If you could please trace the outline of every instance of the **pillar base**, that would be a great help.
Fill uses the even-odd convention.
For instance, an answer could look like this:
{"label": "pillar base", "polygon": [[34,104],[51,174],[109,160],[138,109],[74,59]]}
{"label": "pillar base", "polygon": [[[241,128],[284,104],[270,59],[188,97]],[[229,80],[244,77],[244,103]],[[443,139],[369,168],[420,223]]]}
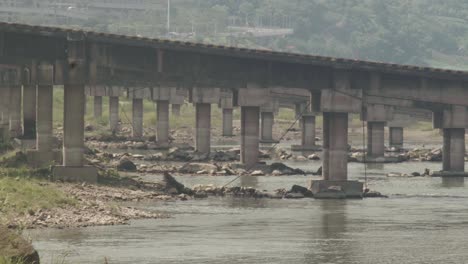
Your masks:
{"label": "pillar base", "polygon": [[36,139],[23,139],[15,138],[14,141],[15,145],[22,150],[35,149],[36,147]]}
{"label": "pillar base", "polygon": [[435,171],[431,173],[431,177],[436,177],[449,178],[453,177],[454,178],[459,178],[461,177],[468,178],[468,172],[464,172],[448,171]]}
{"label": "pillar base", "polygon": [[46,167],[51,165],[58,164],[62,163],[62,151],[58,150],[56,150],[49,152],[42,152],[35,150],[29,150],[26,154],[28,165],[34,168],[39,168]]}
{"label": "pillar base", "polygon": [[80,182],[93,183],[97,183],[98,173],[97,168],[91,166],[75,167],[59,166],[55,166],[52,172],[52,176],[54,181],[60,180],[66,182]]}
{"label": "pillar base", "polygon": [[0,142],[8,142],[9,140],[9,130],[8,126],[4,126],[0,125]]}
{"label": "pillar base", "polygon": [[356,181],[338,181],[316,180],[311,180],[309,188],[312,191],[314,198],[319,199],[363,199],[363,183]]}
{"label": "pillar base", "polygon": [[293,145],[291,147],[291,151],[299,152],[302,151],[321,151],[322,149],[322,147],[317,145],[313,146],[294,145]]}

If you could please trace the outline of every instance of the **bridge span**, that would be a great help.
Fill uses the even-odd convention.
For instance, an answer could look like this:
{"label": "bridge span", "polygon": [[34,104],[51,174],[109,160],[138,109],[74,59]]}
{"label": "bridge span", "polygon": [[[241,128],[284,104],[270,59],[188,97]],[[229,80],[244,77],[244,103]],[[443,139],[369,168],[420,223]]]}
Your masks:
{"label": "bridge span", "polygon": [[[384,124],[393,120],[396,108],[414,108],[432,111],[434,128],[443,129],[444,144],[442,176],[464,175],[465,130],[468,126],[468,72],[374,62],[258,50],[91,32],[8,23],[0,23],[0,91],[3,134],[14,137],[37,133],[36,148],[30,155],[35,164],[47,164],[57,158],[52,147],[52,85],[64,85],[64,129],[63,164],[54,168],[54,177],[69,180],[95,180],[96,169],[84,165],[84,114],[85,92],[96,97],[96,106],[100,104],[100,96],[111,96],[111,126],[114,130],[118,116],[118,99],[124,90],[133,101],[133,133],[135,137],[142,137],[142,99],[149,98],[157,103],[157,140],[160,145],[169,145],[169,104],[179,105],[186,95],[196,108],[196,151],[203,153],[210,152],[210,111],[212,104],[217,104],[224,109],[224,131],[227,136],[232,128],[232,108],[241,107],[241,162],[250,167],[258,163],[260,112],[273,112],[274,89],[302,89],[308,92],[308,103],[301,113],[303,134],[309,146],[315,146],[315,116],[323,113],[323,181],[315,181],[311,187],[316,194],[326,194],[329,186],[340,186],[348,196],[361,196],[361,183],[347,181],[348,135],[348,114],[359,113],[368,126],[369,142],[368,154],[372,157],[383,156]],[[37,102],[37,120],[32,109],[24,111],[24,130],[21,123],[21,87],[24,87],[24,100],[32,103]]]}

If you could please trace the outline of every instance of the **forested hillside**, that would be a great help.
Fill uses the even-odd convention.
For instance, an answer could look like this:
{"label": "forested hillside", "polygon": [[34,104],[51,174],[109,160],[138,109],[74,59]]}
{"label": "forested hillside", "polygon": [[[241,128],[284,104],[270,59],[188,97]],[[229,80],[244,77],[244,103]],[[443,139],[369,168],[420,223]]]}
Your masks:
{"label": "forested hillside", "polygon": [[[165,1],[161,2],[162,9],[160,13],[150,10],[144,12],[131,11],[124,14],[108,12],[104,15],[95,17],[79,25],[73,25],[101,31],[148,36],[160,36],[231,45],[332,56],[399,63],[468,69],[468,0],[273,0],[172,0],[171,5],[170,29],[166,27]],[[234,27],[293,29],[293,33],[271,36],[257,36],[248,32],[243,33]]]}

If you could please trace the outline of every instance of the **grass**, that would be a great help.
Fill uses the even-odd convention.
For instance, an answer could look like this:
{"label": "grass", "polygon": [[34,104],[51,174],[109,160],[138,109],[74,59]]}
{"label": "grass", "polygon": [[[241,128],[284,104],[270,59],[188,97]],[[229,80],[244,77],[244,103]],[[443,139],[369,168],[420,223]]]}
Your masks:
{"label": "grass", "polygon": [[[11,175],[23,175],[26,173],[21,169],[14,173],[8,173],[5,175],[5,169],[2,169],[0,179],[0,223],[8,221],[10,217],[14,217],[16,215],[23,215],[28,213],[35,212],[41,209],[62,208],[71,205],[76,205],[77,201],[56,188],[52,185],[48,185],[38,180],[25,177],[11,177]],[[11,171],[16,169],[8,169]]]}

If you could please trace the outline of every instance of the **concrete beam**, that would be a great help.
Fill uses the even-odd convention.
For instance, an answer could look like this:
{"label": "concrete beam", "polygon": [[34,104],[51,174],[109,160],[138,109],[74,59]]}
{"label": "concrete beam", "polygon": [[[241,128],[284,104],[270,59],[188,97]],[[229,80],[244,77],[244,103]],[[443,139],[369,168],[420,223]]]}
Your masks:
{"label": "concrete beam", "polygon": [[233,136],[233,109],[231,108],[223,108],[222,111],[222,118],[223,126],[222,135],[226,137],[230,137]]}
{"label": "concrete beam", "polygon": [[11,137],[16,138],[20,137],[22,134],[22,121],[21,114],[22,110],[21,108],[22,106],[21,87],[20,85],[14,85],[10,86],[10,97],[9,120],[9,133]]}
{"label": "concrete beam", "polygon": [[241,109],[241,163],[245,165],[249,169],[257,164],[259,159],[258,157],[259,149],[259,119],[260,107],[256,106],[242,106]]}
{"label": "concrete beam", "polygon": [[139,138],[143,137],[143,99],[138,99],[134,98],[132,101],[132,136],[135,138]]}
{"label": "concrete beam", "polygon": [[23,85],[23,139],[36,139],[36,85],[34,84]]}
{"label": "concrete beam", "polygon": [[210,139],[211,141],[211,104],[207,103],[195,103],[196,113],[196,119],[195,142],[195,146],[196,144],[195,150],[199,153],[206,154],[210,153],[211,144]]}
{"label": "concrete beam", "polygon": [[112,133],[113,134],[117,133],[119,129],[119,97],[115,96],[110,96],[109,99],[109,123],[110,129]]}
{"label": "concrete beam", "polygon": [[169,121],[169,101],[167,100],[159,100],[156,102],[157,106],[157,125],[156,129],[157,133],[157,141],[160,146],[168,146],[169,144],[169,132],[170,128]]}

